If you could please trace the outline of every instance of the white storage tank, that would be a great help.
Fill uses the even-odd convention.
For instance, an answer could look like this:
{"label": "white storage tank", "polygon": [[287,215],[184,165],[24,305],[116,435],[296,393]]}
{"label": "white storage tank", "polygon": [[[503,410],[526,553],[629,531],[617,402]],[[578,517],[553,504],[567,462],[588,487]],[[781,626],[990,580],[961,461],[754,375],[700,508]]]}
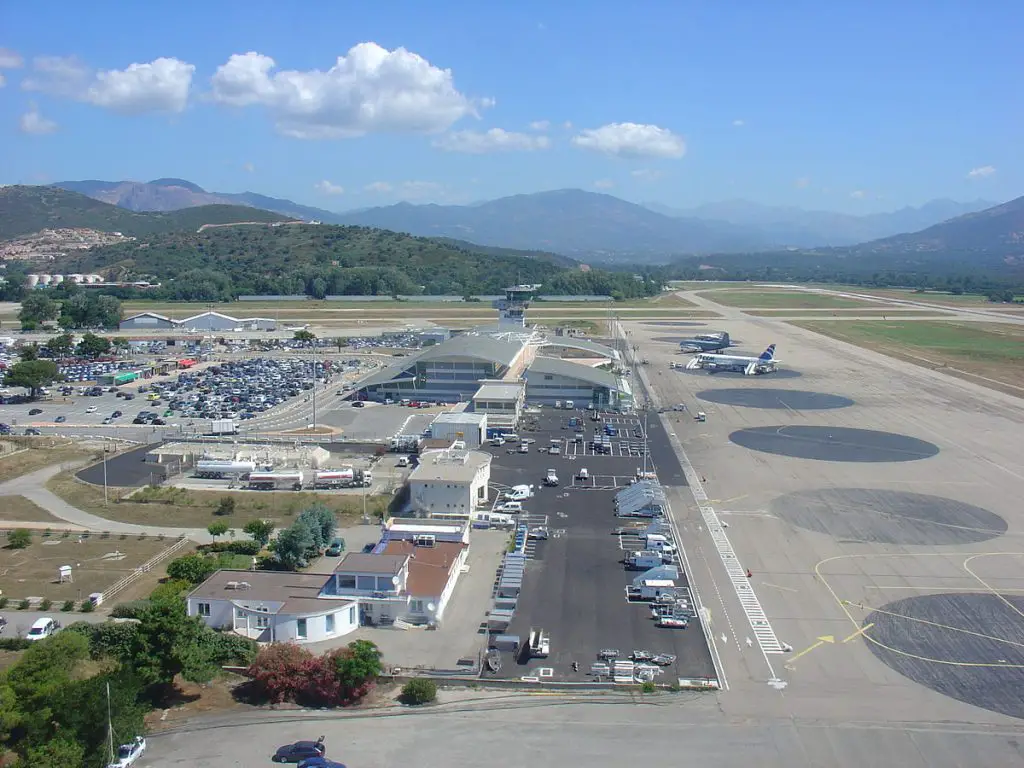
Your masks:
{"label": "white storage tank", "polygon": [[246,460],[212,460],[199,460],[196,465],[196,473],[198,477],[213,478],[218,478],[226,476],[244,475],[253,472],[256,468],[255,462]]}
{"label": "white storage tank", "polygon": [[40,284],[40,280],[41,276],[38,274],[28,274],[27,277],[27,283],[30,288],[34,288]]}
{"label": "white storage tank", "polygon": [[65,276],[61,274],[56,274],[51,276],[51,284],[55,285],[60,284],[64,282]]}
{"label": "white storage tank", "polygon": [[101,283],[104,281],[102,276],[97,274],[90,274],[84,276],[86,282],[90,284]]}

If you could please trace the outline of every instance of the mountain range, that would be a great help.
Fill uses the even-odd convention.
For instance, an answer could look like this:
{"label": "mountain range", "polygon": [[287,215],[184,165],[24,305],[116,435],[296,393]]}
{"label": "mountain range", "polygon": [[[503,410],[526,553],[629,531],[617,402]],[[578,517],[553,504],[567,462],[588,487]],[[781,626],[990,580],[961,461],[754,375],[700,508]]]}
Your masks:
{"label": "mountain range", "polygon": [[149,182],[67,181],[53,185],[136,211],[169,211],[192,206],[216,204],[246,205],[293,217],[332,223],[375,227],[422,236],[453,238],[481,245],[553,252],[592,262],[661,263],[686,254],[743,252],[823,246],[843,246],[922,229],[959,215],[979,211],[994,204],[980,200],[968,204],[938,199],[918,208],[906,208],[890,213],[861,216],[762,205],[740,200],[706,205],[691,209],[674,209],[656,204],[639,205],[605,194],[568,189],[511,196],[470,205],[398,204],[344,212],[333,212],[251,192],[239,193],[208,192],[190,181],[166,177]]}

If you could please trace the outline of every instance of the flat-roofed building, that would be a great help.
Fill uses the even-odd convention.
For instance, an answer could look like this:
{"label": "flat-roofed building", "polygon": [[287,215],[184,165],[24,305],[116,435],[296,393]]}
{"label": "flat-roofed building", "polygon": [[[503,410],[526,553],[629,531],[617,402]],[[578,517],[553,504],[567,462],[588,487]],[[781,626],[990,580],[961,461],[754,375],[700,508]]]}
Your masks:
{"label": "flat-roofed building", "polygon": [[485,452],[449,449],[422,453],[416,468],[410,474],[407,482],[410,510],[414,515],[422,517],[445,516],[470,517],[477,506],[488,499],[491,461],[491,455]]}
{"label": "flat-roofed building", "polygon": [[524,382],[518,381],[483,381],[473,396],[470,408],[473,413],[486,414],[489,427],[502,427],[513,430],[519,421],[526,395]]}

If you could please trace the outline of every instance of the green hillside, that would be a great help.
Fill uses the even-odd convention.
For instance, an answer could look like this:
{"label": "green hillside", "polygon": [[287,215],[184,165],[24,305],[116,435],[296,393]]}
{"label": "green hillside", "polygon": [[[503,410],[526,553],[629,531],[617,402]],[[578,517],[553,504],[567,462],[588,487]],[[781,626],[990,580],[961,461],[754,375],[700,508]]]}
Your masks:
{"label": "green hillside", "polygon": [[660,283],[639,281],[630,274],[568,268],[535,258],[483,253],[437,240],[370,228],[326,225],[291,225],[284,227],[225,228],[162,234],[146,238],[145,242],[126,243],[71,253],[59,260],[53,269],[68,273],[99,272],[119,280],[155,277],[163,284],[155,298],[195,301],[229,299],[239,295],[305,294],[319,298],[328,295],[455,294],[498,293],[512,283],[541,283],[548,294],[601,294],[630,298],[657,293]]}
{"label": "green hillside", "polygon": [[286,220],[283,216],[245,206],[211,205],[160,213],[140,213],[98,201],[84,195],[53,187],[16,185],[0,188],[0,241],[31,234],[47,228],[86,228],[138,237],[176,231],[194,231],[204,224],[220,224],[251,221],[270,222]]}

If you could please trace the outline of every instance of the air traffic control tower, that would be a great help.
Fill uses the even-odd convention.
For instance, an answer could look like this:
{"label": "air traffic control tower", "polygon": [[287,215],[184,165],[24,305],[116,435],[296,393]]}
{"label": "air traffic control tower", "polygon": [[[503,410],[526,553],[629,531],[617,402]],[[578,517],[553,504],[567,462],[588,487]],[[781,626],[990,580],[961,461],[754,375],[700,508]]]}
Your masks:
{"label": "air traffic control tower", "polygon": [[493,302],[493,307],[499,311],[499,327],[511,329],[516,328],[524,328],[526,324],[526,312],[531,300],[535,298],[540,285],[517,285],[505,289],[505,297]]}

